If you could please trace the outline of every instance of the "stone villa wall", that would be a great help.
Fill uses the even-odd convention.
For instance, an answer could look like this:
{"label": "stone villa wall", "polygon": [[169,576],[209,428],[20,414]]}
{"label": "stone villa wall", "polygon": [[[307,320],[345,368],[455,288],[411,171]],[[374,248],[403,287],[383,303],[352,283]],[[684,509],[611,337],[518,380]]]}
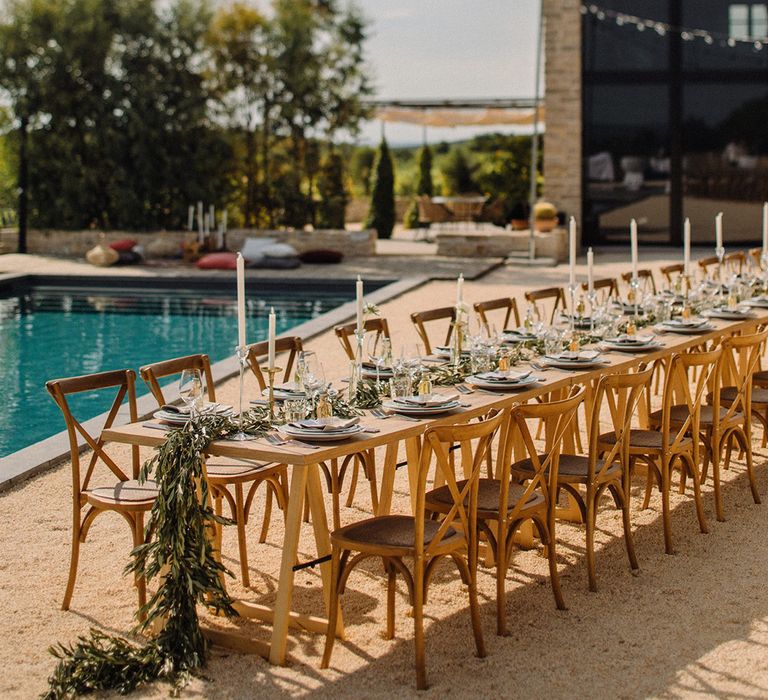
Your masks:
{"label": "stone villa wall", "polygon": [[545,77],[546,135],[544,139],[544,198],[552,202],[569,216],[573,215],[580,224],[582,213],[582,86],[581,27],[580,0],[544,0],[545,24]]}
{"label": "stone villa wall", "polygon": [[[232,229],[227,234],[227,246],[229,250],[238,251],[246,237],[268,237],[294,246],[300,253],[312,249],[326,249],[340,251],[347,257],[372,256],[376,254],[376,232],[372,230],[353,231],[333,230],[301,231],[273,231],[242,229]],[[97,230],[74,231],[62,230],[29,230],[27,242],[28,252],[33,254],[80,258],[100,241],[101,232]],[[196,240],[196,234],[184,231],[151,232],[143,233],[119,231],[104,232],[107,243],[126,238],[133,238],[146,248],[150,243],[159,239],[171,242],[177,250],[184,240]],[[16,230],[1,230],[0,235],[0,253],[11,253],[17,250]]]}

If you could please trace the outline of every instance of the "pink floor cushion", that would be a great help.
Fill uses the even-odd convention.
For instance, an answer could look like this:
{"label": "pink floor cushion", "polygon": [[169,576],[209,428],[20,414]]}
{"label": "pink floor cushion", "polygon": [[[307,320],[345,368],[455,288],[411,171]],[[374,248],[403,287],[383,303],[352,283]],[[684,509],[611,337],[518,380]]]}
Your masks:
{"label": "pink floor cushion", "polygon": [[197,261],[196,266],[200,269],[213,269],[232,270],[236,269],[236,264],[237,254],[233,252],[218,252],[214,253],[210,253],[204,256]]}
{"label": "pink floor cushion", "polygon": [[131,251],[137,244],[137,240],[129,238],[120,239],[109,244],[109,247],[114,250],[120,252],[124,252]]}
{"label": "pink floor cushion", "polygon": [[341,262],[344,256],[342,252],[334,250],[322,249],[312,249],[304,252],[299,255],[301,262],[308,264],[337,264]]}

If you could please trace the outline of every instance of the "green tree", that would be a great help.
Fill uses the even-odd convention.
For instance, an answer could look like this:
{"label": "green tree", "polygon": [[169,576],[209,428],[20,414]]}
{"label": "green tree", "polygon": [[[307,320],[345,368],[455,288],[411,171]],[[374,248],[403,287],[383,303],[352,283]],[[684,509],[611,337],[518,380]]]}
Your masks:
{"label": "green tree", "polygon": [[391,238],[395,222],[394,173],[392,160],[386,139],[382,138],[379,147],[373,171],[373,180],[371,188],[371,204],[366,227],[375,229],[379,237],[383,239]]}
{"label": "green tree", "polygon": [[317,187],[320,198],[317,210],[317,228],[343,229],[345,225],[345,212],[348,198],[344,182],[344,167],[341,155],[332,151],[327,156],[323,162],[317,180]]}
{"label": "green tree", "polygon": [[476,185],[473,179],[473,169],[461,148],[453,148],[447,158],[442,168],[444,179],[450,194],[455,195],[471,192],[476,189]]}
{"label": "green tree", "polygon": [[417,194],[433,196],[432,167],[432,155],[430,147],[426,144],[419,150],[419,178],[417,188]]}

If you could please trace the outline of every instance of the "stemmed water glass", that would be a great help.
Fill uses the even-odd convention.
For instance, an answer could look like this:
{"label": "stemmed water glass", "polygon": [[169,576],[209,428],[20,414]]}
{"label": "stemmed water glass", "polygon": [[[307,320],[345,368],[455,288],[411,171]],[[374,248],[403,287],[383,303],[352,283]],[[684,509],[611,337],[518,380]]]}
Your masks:
{"label": "stemmed water glass", "polygon": [[194,419],[198,408],[202,405],[203,399],[205,392],[201,370],[197,368],[191,369],[184,369],[181,374],[179,382],[179,395],[184,402],[189,407],[190,413],[190,419]]}
{"label": "stemmed water glass", "polygon": [[323,367],[315,352],[304,352],[304,369],[302,378],[303,386],[308,399],[313,399],[318,392],[325,386],[325,376]]}
{"label": "stemmed water glass", "polygon": [[369,360],[376,366],[376,378],[377,386],[380,382],[380,371],[384,364],[387,351],[387,345],[386,340],[382,334],[377,332],[367,334],[366,343],[366,350]]}

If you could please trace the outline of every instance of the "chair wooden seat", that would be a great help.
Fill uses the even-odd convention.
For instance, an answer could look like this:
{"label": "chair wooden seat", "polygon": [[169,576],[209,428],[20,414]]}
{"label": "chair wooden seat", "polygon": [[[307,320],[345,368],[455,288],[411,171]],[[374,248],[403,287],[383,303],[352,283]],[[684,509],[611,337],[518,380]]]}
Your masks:
{"label": "chair wooden seat", "polygon": [[[584,482],[588,476],[589,458],[584,455],[562,454],[559,457],[558,476],[561,481]],[[511,469],[512,473],[518,473],[522,475],[526,473],[533,473],[535,469],[531,459],[527,458],[512,465]],[[606,468],[606,475],[613,475],[619,472],[621,468],[619,463],[615,462]],[[604,465],[604,460],[598,459],[596,463],[595,471],[600,472]],[[540,462],[545,460],[546,453],[539,455]]]}
{"label": "chair wooden seat", "polygon": [[[415,542],[416,522],[414,517],[402,515],[377,516],[340,528],[332,533],[332,540],[342,545],[352,544],[359,551],[363,551],[367,545],[378,550],[382,547],[395,550],[402,550],[401,554],[413,551]],[[441,523],[430,520],[425,520],[423,546],[428,546],[440,528]],[[440,544],[454,544],[457,539],[461,540],[464,536],[452,528],[448,528]]]}
{"label": "chair wooden seat", "polygon": [[[630,453],[636,450],[656,450],[660,451],[662,448],[662,435],[661,431],[641,429],[632,429],[630,432],[630,444],[629,442]],[[613,445],[616,441],[616,433],[604,433],[599,436],[598,443],[601,445]],[[669,445],[672,445],[676,436],[673,434],[669,436]],[[686,438],[684,442],[690,442],[690,438]]]}
{"label": "chair wooden seat", "polygon": [[[499,511],[500,489],[501,482],[497,479],[480,479],[478,494],[478,515],[481,519],[494,517]],[[449,487],[446,485],[426,493],[425,500],[428,510],[440,513],[448,512],[454,503]],[[526,494],[527,488],[517,484],[510,484],[509,491],[507,510],[512,511]],[[540,492],[528,493],[527,502],[521,506],[522,510],[527,511],[545,506],[545,499]],[[467,482],[463,480],[457,482],[457,488],[462,491]]]}
{"label": "chair wooden seat", "polygon": [[768,383],[768,370],[762,370],[754,372],[753,377],[753,384],[764,384]]}
{"label": "chair wooden seat", "polygon": [[[753,387],[751,393],[751,401],[752,405],[759,404],[764,404],[768,405],[768,389]],[[736,398],[739,392],[738,388],[734,386],[722,387],[720,394],[720,399],[721,403],[728,404],[733,402]]]}
{"label": "chair wooden seat", "polygon": [[84,494],[88,502],[101,508],[110,508],[110,506],[118,506],[122,509],[139,510],[149,510],[158,494],[158,488],[156,482],[148,480],[142,484],[137,480],[132,479],[125,481],[118,482],[111,486],[101,486],[86,490]]}
{"label": "chair wooden seat", "polygon": [[206,470],[209,482],[213,484],[220,482],[232,483],[250,481],[257,477],[269,475],[271,473],[280,474],[284,466],[273,463],[259,463],[233,460],[229,459],[226,463],[206,462]]}
{"label": "chair wooden seat", "polygon": [[[682,425],[689,417],[690,413],[687,405],[674,405],[670,411],[670,424],[677,426]],[[714,417],[714,407],[710,405],[702,405],[700,411],[700,425],[712,425]],[[650,414],[649,419],[651,425],[660,425],[662,418],[662,411],[658,410]],[[720,407],[719,412],[721,421],[726,418],[728,413],[726,408]]]}

